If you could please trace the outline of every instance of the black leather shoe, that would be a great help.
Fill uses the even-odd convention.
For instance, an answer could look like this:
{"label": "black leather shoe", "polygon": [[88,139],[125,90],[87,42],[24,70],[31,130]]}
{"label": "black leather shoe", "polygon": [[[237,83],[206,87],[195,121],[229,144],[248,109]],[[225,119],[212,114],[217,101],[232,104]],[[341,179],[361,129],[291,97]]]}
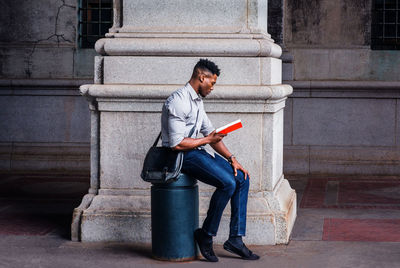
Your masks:
{"label": "black leather shoe", "polygon": [[258,260],[260,257],[247,248],[245,244],[240,248],[235,247],[230,241],[226,241],[223,246],[224,249],[234,254],[239,255],[242,259],[249,260]]}
{"label": "black leather shoe", "polygon": [[218,262],[218,259],[213,250],[213,248],[212,239],[211,242],[206,239],[204,235],[204,231],[200,228],[196,230],[195,229],[194,236],[196,241],[199,247],[201,253],[204,258],[211,262]]}

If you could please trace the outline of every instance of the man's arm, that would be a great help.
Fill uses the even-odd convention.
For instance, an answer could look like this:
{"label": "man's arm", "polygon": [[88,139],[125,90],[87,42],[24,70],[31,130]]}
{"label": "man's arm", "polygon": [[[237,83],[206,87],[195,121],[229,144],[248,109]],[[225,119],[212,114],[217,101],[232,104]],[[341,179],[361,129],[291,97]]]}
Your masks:
{"label": "man's arm", "polygon": [[212,144],[220,142],[222,138],[226,136],[226,134],[221,134],[217,133],[216,134],[214,130],[213,132],[206,136],[202,138],[191,138],[187,137],[182,140],[179,144],[174,147],[171,148],[174,150],[182,150],[182,151],[194,149],[194,148],[208,144],[212,145]]}
{"label": "man's arm", "polygon": [[241,170],[244,174],[246,180],[248,175],[249,175],[247,170],[243,168],[239,162],[236,159],[229,151],[227,147],[225,145],[222,140],[218,142],[209,145],[215,150],[215,151],[227,159],[231,158],[230,159],[230,162],[234,170],[234,175],[237,176],[237,170]]}

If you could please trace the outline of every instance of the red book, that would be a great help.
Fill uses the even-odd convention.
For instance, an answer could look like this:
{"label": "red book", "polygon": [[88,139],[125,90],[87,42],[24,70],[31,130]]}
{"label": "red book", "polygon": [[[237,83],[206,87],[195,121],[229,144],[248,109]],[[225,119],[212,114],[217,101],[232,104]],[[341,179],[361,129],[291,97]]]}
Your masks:
{"label": "red book", "polygon": [[237,120],[232,122],[228,124],[217,129],[216,128],[216,133],[226,134],[236,130],[243,127],[240,119]]}

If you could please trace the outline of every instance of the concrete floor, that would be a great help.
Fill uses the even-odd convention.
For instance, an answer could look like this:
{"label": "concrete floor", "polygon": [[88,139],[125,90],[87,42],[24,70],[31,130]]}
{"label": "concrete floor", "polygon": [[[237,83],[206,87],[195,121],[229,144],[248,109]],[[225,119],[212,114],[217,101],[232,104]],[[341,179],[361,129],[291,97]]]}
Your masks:
{"label": "concrete floor", "polygon": [[368,177],[364,176],[348,177],[311,177],[289,176],[289,181],[298,194],[298,215],[289,245],[267,246],[251,246],[252,250],[260,255],[261,259],[257,261],[244,261],[224,251],[221,246],[216,245],[216,252],[220,259],[219,263],[209,263],[202,260],[183,263],[172,263],[153,260],[151,256],[151,246],[125,243],[83,243],[70,241],[69,227],[73,208],[79,205],[80,199],[88,189],[88,175],[72,174],[68,175],[58,174],[1,174],[0,179],[0,267],[98,267],[203,267],[211,265],[217,267],[389,267],[400,267],[400,177]]}

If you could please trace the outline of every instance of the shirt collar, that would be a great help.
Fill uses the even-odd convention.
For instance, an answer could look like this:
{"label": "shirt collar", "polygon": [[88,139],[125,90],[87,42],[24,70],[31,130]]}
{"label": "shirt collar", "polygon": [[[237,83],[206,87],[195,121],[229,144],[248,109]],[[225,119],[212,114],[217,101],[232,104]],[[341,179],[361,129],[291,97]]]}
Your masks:
{"label": "shirt collar", "polygon": [[191,83],[187,83],[186,86],[187,87],[192,99],[192,100],[201,99],[200,97],[193,88],[190,84]]}

